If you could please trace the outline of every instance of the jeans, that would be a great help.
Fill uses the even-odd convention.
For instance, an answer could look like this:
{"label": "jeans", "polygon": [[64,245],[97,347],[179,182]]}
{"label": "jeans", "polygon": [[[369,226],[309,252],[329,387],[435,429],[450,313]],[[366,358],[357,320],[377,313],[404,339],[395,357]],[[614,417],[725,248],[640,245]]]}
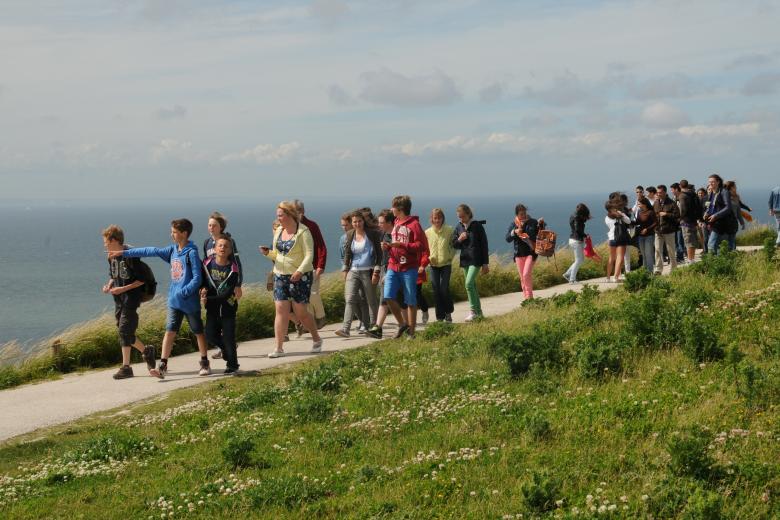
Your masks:
{"label": "jeans", "polygon": [[574,261],[563,275],[567,279],[571,282],[575,282],[577,279],[577,275],[580,267],[584,261],[584,242],[572,239],[569,239],[569,247],[574,251]]}
{"label": "jeans", "polygon": [[465,283],[465,287],[471,311],[475,314],[481,316],[482,313],[480,300],[476,284],[476,280],[481,268],[480,266],[468,266],[463,268],[464,269]]}
{"label": "jeans", "polygon": [[207,313],[205,329],[206,338],[212,345],[220,345],[227,369],[238,369],[237,352],[235,336],[236,321],[236,317],[222,317],[215,313]]}
{"label": "jeans", "polygon": [[675,235],[676,249],[677,260],[680,261],[686,258],[686,252],[682,230],[678,230]]}
{"label": "jeans", "polygon": [[776,220],[776,226],[777,232],[776,245],[780,247],[780,215],[776,214],[775,216]]}
{"label": "jeans", "polygon": [[525,298],[529,299],[533,297],[533,285],[532,272],[535,260],[533,256],[529,255],[523,257],[519,256],[515,258],[515,260],[520,277],[522,290]]}
{"label": "jeans", "polygon": [[729,233],[719,233],[713,229],[710,232],[708,243],[708,248],[709,252],[718,255],[721,242],[725,240],[728,244],[729,251],[736,249],[736,233],[731,234]]}
{"label": "jeans", "polygon": [[664,245],[666,245],[671,266],[672,271],[677,267],[677,262],[675,246],[675,239],[676,233],[672,232],[673,233],[661,234],[655,234],[655,239],[654,243],[655,251],[655,272],[661,273],[663,269],[663,251]]}
{"label": "jeans", "polygon": [[[345,286],[345,305],[343,321],[343,328],[346,332],[350,330],[353,316],[358,312],[364,326],[368,327],[376,323],[378,308],[378,303],[376,291],[374,286],[371,282],[373,270],[360,270],[348,271]],[[363,316],[361,309],[364,305],[368,306],[369,312],[368,316]]]}
{"label": "jeans", "polygon": [[653,263],[655,255],[655,247],[654,243],[655,239],[654,235],[643,236],[639,235],[639,247],[642,257],[644,266],[649,272],[653,273]]}
{"label": "jeans", "polygon": [[447,314],[451,314],[454,310],[454,307],[450,291],[451,264],[439,267],[431,266],[431,283],[433,291],[436,313],[436,319],[439,321],[444,320]]}

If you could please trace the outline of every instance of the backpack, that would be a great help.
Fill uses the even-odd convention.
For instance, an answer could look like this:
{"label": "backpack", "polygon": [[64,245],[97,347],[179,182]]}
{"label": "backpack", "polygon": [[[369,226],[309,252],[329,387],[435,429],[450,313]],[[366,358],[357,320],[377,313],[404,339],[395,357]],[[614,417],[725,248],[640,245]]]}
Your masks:
{"label": "backpack", "polygon": [[153,272],[148,264],[140,260],[138,260],[139,273],[144,280],[143,290],[141,298],[141,303],[147,302],[153,299],[156,293],[157,285]]}
{"label": "backpack", "polygon": [[685,199],[687,218],[689,219],[693,218],[695,220],[701,220],[704,213],[701,201],[696,193],[688,193]]}
{"label": "backpack", "polygon": [[553,231],[548,229],[544,226],[539,227],[535,244],[535,253],[540,256],[547,257],[554,256],[556,245],[557,234]]}

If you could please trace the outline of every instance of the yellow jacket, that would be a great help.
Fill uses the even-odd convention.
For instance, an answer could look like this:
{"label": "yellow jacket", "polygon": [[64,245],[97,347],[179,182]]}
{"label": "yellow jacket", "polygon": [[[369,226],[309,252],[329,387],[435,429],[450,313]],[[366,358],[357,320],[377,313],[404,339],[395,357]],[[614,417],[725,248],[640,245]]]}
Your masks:
{"label": "yellow jacket", "polygon": [[442,267],[447,265],[451,265],[455,254],[455,251],[451,244],[453,229],[450,225],[443,224],[439,231],[432,226],[425,230],[426,237],[428,242],[430,255],[429,254],[430,265],[436,267]]}
{"label": "yellow jacket", "polygon": [[302,273],[312,272],[313,268],[313,256],[314,252],[312,235],[308,228],[303,224],[299,224],[298,229],[293,237],[295,241],[293,246],[288,254],[281,253],[277,248],[277,242],[281,236],[282,230],[281,225],[274,233],[273,242],[266,258],[274,262],[273,273],[280,275],[291,275],[298,271]]}

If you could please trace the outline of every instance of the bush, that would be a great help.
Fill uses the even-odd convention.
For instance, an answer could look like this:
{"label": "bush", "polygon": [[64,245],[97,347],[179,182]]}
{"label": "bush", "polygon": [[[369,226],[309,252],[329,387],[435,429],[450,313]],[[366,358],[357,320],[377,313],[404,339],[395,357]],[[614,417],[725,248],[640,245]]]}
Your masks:
{"label": "bush", "polygon": [[524,427],[534,441],[540,441],[548,439],[552,436],[552,429],[551,424],[546,415],[539,411],[535,411],[524,418]]}
{"label": "bush", "polygon": [[565,357],[561,343],[569,336],[570,331],[568,326],[561,320],[555,319],[534,324],[529,331],[518,333],[495,333],[488,337],[489,350],[493,354],[504,358],[508,365],[512,377],[519,377],[525,375],[532,367],[544,370],[556,370],[562,368],[565,364]]}
{"label": "bush", "polygon": [[221,452],[223,459],[228,465],[234,469],[239,468],[245,468],[253,465],[253,453],[255,448],[255,444],[252,438],[244,432],[234,431],[230,431],[225,434],[226,439],[223,445]]}
{"label": "bush", "polygon": [[738,272],[738,263],[740,254],[736,251],[730,251],[721,244],[718,256],[710,253],[703,255],[700,261],[690,266],[690,270],[714,279],[723,279],[734,280]]}
{"label": "bush", "polygon": [[722,511],[722,497],[717,493],[699,488],[697,488],[695,492],[689,497],[686,505],[681,514],[681,518],[685,520],[719,520],[723,518]]}
{"label": "bush", "polygon": [[335,405],[334,399],[319,392],[312,392],[306,391],[297,394],[292,401],[292,412],[297,419],[302,423],[311,422],[320,422],[329,419],[332,415]]}
{"label": "bush", "polygon": [[697,363],[722,359],[725,355],[725,351],[720,341],[717,331],[718,324],[711,318],[707,319],[702,316],[694,314],[689,314],[684,316],[681,323],[680,336],[680,341],[683,352],[688,358]]}
{"label": "bush", "polygon": [[630,272],[625,275],[625,280],[623,286],[626,291],[631,292],[636,292],[645,288],[653,281],[653,275],[646,269],[640,268]]}
{"label": "bush", "polygon": [[524,482],[521,486],[521,491],[525,504],[532,510],[538,513],[543,513],[551,510],[555,508],[555,501],[559,498],[561,487],[560,482],[547,473],[534,471],[531,476],[531,480]]}
{"label": "bush", "polygon": [[574,345],[575,356],[578,369],[583,377],[598,379],[619,373],[622,369],[623,352],[632,346],[633,339],[628,334],[613,331],[601,330],[588,333],[577,339]]}
{"label": "bush", "polygon": [[776,251],[776,238],[771,238],[771,237],[764,240],[762,252],[764,258],[767,263],[773,263],[775,259]]}
{"label": "bush", "polygon": [[668,450],[671,457],[670,468],[675,475],[685,477],[691,477],[701,480],[710,480],[715,474],[715,463],[708,453],[708,447],[711,441],[711,435],[701,428],[695,427],[683,433],[672,438],[668,444]]}
{"label": "bush", "polygon": [[639,293],[632,294],[622,307],[622,312],[625,328],[633,334],[640,343],[649,347],[658,348],[670,344],[669,331],[673,331],[678,318],[675,314],[669,312],[670,304],[670,289],[666,286],[659,284],[654,280],[646,289]]}
{"label": "bush", "polygon": [[434,322],[427,325],[420,335],[425,340],[432,341],[444,337],[450,336],[455,333],[456,327],[452,323],[444,322]]}

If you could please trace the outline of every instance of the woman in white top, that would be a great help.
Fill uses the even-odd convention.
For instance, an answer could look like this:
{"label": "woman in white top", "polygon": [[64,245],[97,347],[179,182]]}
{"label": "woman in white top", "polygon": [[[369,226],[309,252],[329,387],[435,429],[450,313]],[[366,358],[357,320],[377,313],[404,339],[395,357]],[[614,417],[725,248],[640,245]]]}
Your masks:
{"label": "woman in white top", "polygon": [[607,269],[607,282],[613,281],[613,274],[615,282],[621,282],[620,277],[623,267],[625,253],[630,240],[628,229],[631,220],[624,212],[624,204],[620,193],[613,193],[605,206],[607,213],[605,220],[608,229],[609,251],[609,257]]}

